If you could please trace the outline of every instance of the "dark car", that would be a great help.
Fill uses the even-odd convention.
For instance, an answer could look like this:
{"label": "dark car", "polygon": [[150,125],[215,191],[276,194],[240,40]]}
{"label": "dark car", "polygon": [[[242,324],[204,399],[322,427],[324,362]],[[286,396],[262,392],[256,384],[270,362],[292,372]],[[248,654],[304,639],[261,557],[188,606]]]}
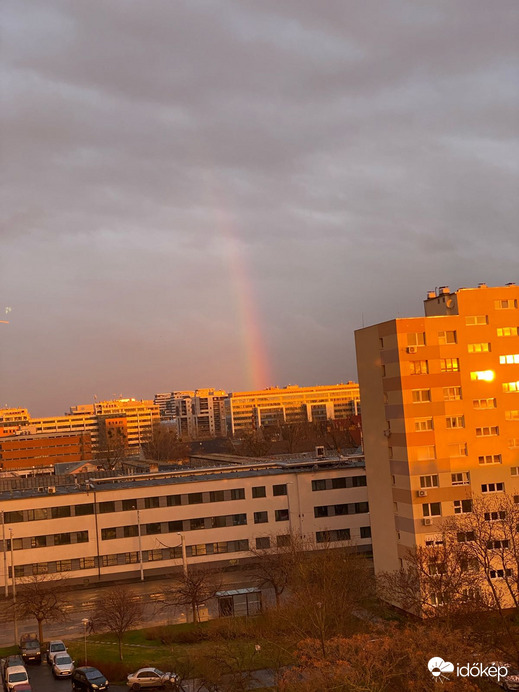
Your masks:
{"label": "dark car", "polygon": [[79,667],[74,670],[71,677],[73,690],[103,691],[109,689],[109,683],[103,674],[95,668],[87,666],[89,667]]}

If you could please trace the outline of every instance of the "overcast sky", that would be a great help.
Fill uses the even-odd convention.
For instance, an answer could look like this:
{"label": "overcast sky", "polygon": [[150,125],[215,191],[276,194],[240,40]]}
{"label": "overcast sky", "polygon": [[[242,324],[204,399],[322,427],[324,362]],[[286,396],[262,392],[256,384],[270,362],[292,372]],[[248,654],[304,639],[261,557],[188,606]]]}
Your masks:
{"label": "overcast sky", "polygon": [[426,291],[438,286],[497,285],[519,280],[518,184],[518,5],[516,0],[232,0],[4,0],[2,14],[2,155],[3,193],[0,253],[0,308],[10,307],[9,325],[0,325],[0,405],[27,406],[33,415],[58,415],[74,404],[114,395],[148,398],[157,392],[212,386],[233,390],[278,384],[330,384],[356,378],[353,329],[397,316],[421,315]]}

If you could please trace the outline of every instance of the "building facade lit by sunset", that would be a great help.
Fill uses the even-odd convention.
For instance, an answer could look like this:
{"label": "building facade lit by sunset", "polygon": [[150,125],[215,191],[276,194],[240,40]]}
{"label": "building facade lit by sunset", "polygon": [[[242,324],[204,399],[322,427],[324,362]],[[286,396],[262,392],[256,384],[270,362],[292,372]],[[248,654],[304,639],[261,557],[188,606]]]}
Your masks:
{"label": "building facade lit by sunset", "polygon": [[159,406],[161,419],[171,421],[176,424],[179,436],[185,439],[198,439],[203,438],[226,437],[227,431],[225,409],[226,391],[210,388],[178,391],[156,394],[153,401]]}
{"label": "building facade lit by sunset", "polygon": [[113,434],[129,451],[138,452],[141,445],[149,439],[153,427],[159,420],[159,407],[153,401],[128,398],[108,401],[101,401],[90,404],[72,406],[69,414],[52,417],[31,418],[26,409],[0,409],[0,431],[5,430],[4,434],[14,435],[51,436],[58,434],[73,433],[90,433],[93,452],[102,452]]}
{"label": "building facade lit by sunset", "polygon": [[231,393],[226,401],[228,431],[235,435],[265,426],[288,423],[319,422],[331,419],[339,419],[358,414],[360,409],[359,394],[359,386],[355,383],[349,383],[327,386],[301,387],[293,384],[283,388],[273,387],[264,390],[237,392]]}
{"label": "building facade lit by sunset", "polygon": [[425,317],[394,319],[359,330],[355,333],[359,381],[362,400],[364,446],[371,513],[373,549],[376,572],[396,570],[400,567],[408,549],[433,542],[443,518],[470,512],[472,498],[496,496],[503,492],[513,495],[519,492],[519,288],[514,284],[490,288],[482,284],[477,288],[464,288],[452,293],[446,286],[428,294],[424,302]]}

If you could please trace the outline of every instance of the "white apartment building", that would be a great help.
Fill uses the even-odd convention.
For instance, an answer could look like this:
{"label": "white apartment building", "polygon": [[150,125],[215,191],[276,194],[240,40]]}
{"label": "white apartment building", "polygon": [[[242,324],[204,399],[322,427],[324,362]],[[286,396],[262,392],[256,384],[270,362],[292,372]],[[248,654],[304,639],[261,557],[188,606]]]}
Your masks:
{"label": "white apartment building", "polygon": [[222,567],[251,559],[250,547],[266,548],[276,543],[282,544],[291,533],[339,546],[354,545],[367,552],[371,551],[371,532],[364,463],[361,457],[346,459],[274,461],[246,464],[242,457],[239,464],[223,467],[90,480],[85,484],[3,491],[0,498],[6,536],[13,541],[14,566],[11,562],[11,542],[0,543],[7,556],[7,574],[0,572],[0,588],[12,581],[12,566],[17,581],[35,574],[64,573],[72,580],[86,584],[128,578],[168,573],[182,565],[181,536],[185,537],[188,563],[212,563]]}

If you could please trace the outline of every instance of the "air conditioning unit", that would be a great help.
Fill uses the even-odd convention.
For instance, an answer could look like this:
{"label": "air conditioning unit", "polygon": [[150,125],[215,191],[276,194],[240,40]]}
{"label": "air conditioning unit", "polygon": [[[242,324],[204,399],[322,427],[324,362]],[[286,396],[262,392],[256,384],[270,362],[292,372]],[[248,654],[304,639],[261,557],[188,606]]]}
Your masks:
{"label": "air conditioning unit", "polygon": [[423,490],[418,490],[417,493],[418,497],[426,497],[428,494],[427,490],[421,489]]}
{"label": "air conditioning unit", "polygon": [[417,352],[417,347],[415,346],[408,346],[406,350],[408,354],[416,354]]}
{"label": "air conditioning unit", "polygon": [[54,486],[49,486],[47,489],[48,494],[55,494],[56,492],[56,487]]}
{"label": "air conditioning unit", "polygon": [[432,525],[433,521],[431,518],[425,518],[421,521],[423,521],[423,525],[428,526]]}

